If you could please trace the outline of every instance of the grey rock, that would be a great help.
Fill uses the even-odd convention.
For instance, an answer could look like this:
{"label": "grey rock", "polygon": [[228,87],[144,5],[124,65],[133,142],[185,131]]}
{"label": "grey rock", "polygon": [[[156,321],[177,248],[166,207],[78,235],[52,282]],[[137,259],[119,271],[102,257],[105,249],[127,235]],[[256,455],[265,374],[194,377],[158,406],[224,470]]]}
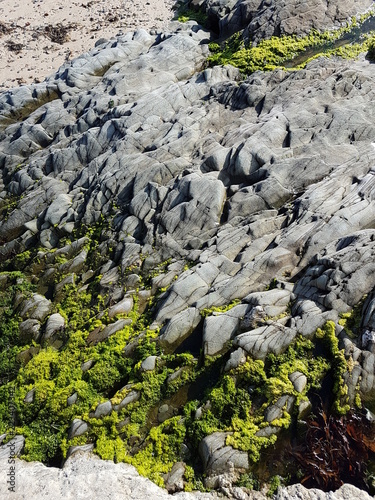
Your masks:
{"label": "grey rock", "polygon": [[31,340],[39,341],[41,324],[38,320],[34,319],[28,319],[20,323],[19,330],[20,334],[20,338],[23,342],[27,342]]}
{"label": "grey rock", "polygon": [[159,407],[158,412],[157,419],[158,417],[158,422],[161,423],[170,418],[175,414],[173,406],[166,404],[164,404]]}
{"label": "grey rock", "polygon": [[55,313],[48,317],[45,330],[42,340],[50,342],[54,340],[54,338],[63,332],[65,325],[65,320],[60,313]]}
{"label": "grey rock", "polygon": [[230,357],[226,364],[224,368],[224,371],[229,371],[238,367],[246,362],[246,353],[242,348],[238,348],[230,354]]}
{"label": "grey rock", "polygon": [[227,347],[227,343],[233,338],[238,329],[240,321],[237,317],[234,317],[229,314],[223,314],[215,316],[210,316],[205,319],[203,327],[203,342],[204,354],[212,356],[217,354]]}
{"label": "grey rock", "polygon": [[106,326],[102,329],[99,327],[93,330],[87,337],[86,341],[88,345],[96,345],[97,343],[105,341],[108,338],[124,328],[126,326],[131,324],[132,320],[129,318],[127,319],[121,319],[116,321],[116,322]]}
{"label": "grey rock", "polygon": [[42,322],[52,309],[52,305],[50,301],[41,295],[37,294],[33,294],[31,298],[24,301],[21,308],[20,312],[20,316],[25,319],[30,318],[35,319]]}
{"label": "grey rock", "polygon": [[165,486],[168,492],[172,494],[183,490],[184,486],[183,476],[184,476],[186,465],[184,462],[176,462],[172,467],[171,471],[168,474],[165,480]]}
{"label": "grey rock", "polygon": [[101,417],[109,415],[112,411],[112,405],[111,401],[108,400],[108,401],[99,404],[96,408],[93,414],[93,418],[101,418]]}
{"label": "grey rock", "polygon": [[265,416],[265,420],[270,423],[277,419],[279,419],[283,416],[283,412],[286,411],[290,413],[295,401],[295,396],[286,395],[280,397],[276,402],[276,403],[270,406],[266,409]]}
{"label": "grey rock", "polygon": [[302,373],[298,371],[292,372],[289,376],[290,381],[292,382],[294,387],[297,392],[302,393],[304,390],[306,386],[307,382],[307,377]]}
{"label": "grey rock", "polygon": [[45,221],[49,223],[52,226],[59,224],[61,220],[66,214],[72,203],[71,195],[63,194],[59,194],[55,200],[50,204],[46,212]]}
{"label": "grey rock", "polygon": [[267,438],[275,434],[281,433],[279,432],[281,431],[280,427],[270,425],[268,426],[263,428],[259,430],[255,433],[255,436],[260,437],[267,437]]}
{"label": "grey rock", "polygon": [[247,453],[236,450],[229,446],[226,446],[225,443],[228,433],[216,432],[204,438],[199,445],[199,452],[201,456],[206,473],[215,475],[229,471],[232,467],[236,469],[245,470],[249,467],[248,457]]}
{"label": "grey rock", "polygon": [[[93,444],[71,447],[68,451],[68,457],[62,468],[48,467],[38,462],[32,462],[16,461],[17,479],[17,499],[24,500],[28,498],[41,498],[43,495],[58,500],[62,500],[68,497],[77,498],[77,494],[97,500],[104,499],[120,500],[125,497],[140,500],[148,498],[155,500],[167,500],[171,497],[166,490],[157,486],[149,480],[139,475],[135,468],[129,464],[121,463],[116,464],[111,461],[103,461],[92,455]],[[206,493],[192,493],[180,492],[177,497],[182,500],[208,500],[214,498],[212,494]],[[0,494],[3,498],[7,498],[8,493],[6,461],[0,469]]]}
{"label": "grey rock", "polygon": [[312,405],[310,401],[308,401],[304,400],[306,401],[301,401],[301,402],[298,407],[298,420],[301,421],[301,420],[304,421],[312,411]]}
{"label": "grey rock", "polygon": [[70,406],[74,404],[76,403],[74,402],[76,402],[78,398],[78,394],[76,392],[74,393],[70,396],[67,399],[67,405]]}
{"label": "grey rock", "polygon": [[195,307],[189,307],[188,308],[180,312],[173,316],[161,331],[160,339],[161,345],[168,350],[173,350],[179,346],[194,330],[198,325],[201,319],[199,312]]}
{"label": "grey rock", "polygon": [[296,484],[283,489],[284,488],[279,489],[275,497],[278,500],[295,500],[299,499],[308,500],[344,500],[348,498],[361,500],[359,499],[370,500],[372,497],[367,493],[358,489],[354,486],[346,483],[334,492],[325,493],[317,489],[305,489],[301,484]]}
{"label": "grey rock", "polygon": [[144,360],[142,361],[141,366],[141,370],[144,371],[152,371],[154,370],[156,366],[157,356],[149,356]]}
{"label": "grey rock", "polygon": [[82,362],[81,369],[84,372],[88,371],[94,364],[96,362],[92,359],[91,359],[87,361],[83,363]]}
{"label": "grey rock", "polygon": [[25,403],[32,403],[34,401],[35,393],[35,388],[34,388],[29,391],[28,392],[25,397],[24,400]]}
{"label": "grey rock", "polygon": [[[14,458],[20,456],[25,444],[25,440],[24,436],[20,435],[16,435],[5,444],[0,446],[0,460],[5,460],[3,459],[9,460],[9,458]],[[6,485],[6,480],[5,483]]]}
{"label": "grey rock", "polygon": [[138,401],[140,397],[140,393],[137,391],[130,391],[120,403],[118,407],[118,411],[119,411],[126,406],[131,403]]}
{"label": "grey rock", "polygon": [[126,314],[130,312],[132,310],[133,306],[133,300],[131,297],[127,297],[122,300],[116,304],[111,307],[108,312],[109,318],[111,319],[118,314]]}
{"label": "grey rock", "polygon": [[71,425],[69,432],[69,439],[79,436],[87,432],[88,430],[88,424],[82,420],[80,419],[74,419]]}
{"label": "grey rock", "polygon": [[257,41],[264,37],[268,38],[273,35],[290,34],[296,34],[300,35],[308,33],[313,28],[317,28],[322,30],[327,29],[344,22],[353,15],[359,12],[364,12],[369,6],[368,0],[363,0],[356,4],[352,1],[344,2],[334,2],[327,7],[325,3],[319,0],[314,1],[308,9],[305,9],[304,3],[299,0],[292,1],[279,3],[272,1],[262,5],[264,7],[258,10],[249,24],[248,29],[249,33],[254,33],[254,40]]}
{"label": "grey rock", "polygon": [[92,444],[87,444],[85,445],[78,445],[69,447],[67,454],[67,460],[75,454],[79,454],[91,452],[94,448],[94,445]]}
{"label": "grey rock", "polygon": [[249,354],[250,354],[256,358],[264,360],[268,353],[272,352],[276,354],[283,352],[296,336],[296,332],[293,328],[288,328],[278,324],[269,324],[241,334],[236,337],[233,342],[234,345],[242,348]]}

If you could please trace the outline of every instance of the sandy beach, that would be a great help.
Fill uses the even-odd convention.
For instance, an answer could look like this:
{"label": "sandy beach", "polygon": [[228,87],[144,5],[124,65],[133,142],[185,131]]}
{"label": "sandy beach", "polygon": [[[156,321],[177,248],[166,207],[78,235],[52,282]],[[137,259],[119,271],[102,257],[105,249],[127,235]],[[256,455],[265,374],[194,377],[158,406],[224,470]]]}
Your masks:
{"label": "sandy beach", "polygon": [[149,29],[161,29],[173,18],[174,12],[172,8],[175,4],[175,0],[140,0],[133,2],[129,0],[80,0],[76,1],[56,0],[1,0],[0,5],[0,91],[20,85],[42,81],[63,63],[91,49],[100,38],[109,39],[117,35],[132,31],[138,27]]}

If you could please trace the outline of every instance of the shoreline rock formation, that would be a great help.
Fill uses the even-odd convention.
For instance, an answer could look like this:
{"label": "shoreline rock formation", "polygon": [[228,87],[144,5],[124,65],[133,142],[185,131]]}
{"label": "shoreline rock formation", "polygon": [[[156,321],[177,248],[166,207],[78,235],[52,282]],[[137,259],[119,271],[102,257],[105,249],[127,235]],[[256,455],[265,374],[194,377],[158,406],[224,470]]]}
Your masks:
{"label": "shoreline rock formation", "polygon": [[[5,496],[11,496],[16,500],[25,500],[29,498],[40,498],[44,496],[58,500],[68,498],[82,499],[87,498],[97,498],[117,500],[142,500],[151,496],[156,500],[167,500],[171,498],[179,500],[212,500],[219,497],[215,492],[207,493],[195,492],[191,493],[185,492],[176,493],[172,496],[164,489],[157,486],[149,480],[139,475],[134,467],[125,463],[116,464],[98,459],[98,457],[80,453],[75,453],[64,465],[63,469],[49,467],[37,462],[16,462],[17,478],[17,490],[15,494],[8,492],[5,478],[6,463],[0,462],[2,466],[0,473],[0,493]],[[287,488],[279,490],[275,496],[275,500],[342,500],[349,498],[356,500],[368,500],[372,498],[365,492],[351,485],[345,485],[335,492],[324,493],[319,490],[309,490],[300,485],[294,485]],[[227,491],[229,498],[234,498],[246,500],[265,500],[269,497],[259,492],[245,492],[239,488],[233,488]]]}
{"label": "shoreline rock formation", "polygon": [[[226,494],[258,496],[243,490],[267,485],[276,498],[302,494],[307,498],[337,498],[296,485],[277,491],[277,486],[300,481],[328,490],[337,489],[346,481],[373,492],[375,396],[374,268],[374,68],[364,53],[355,60],[320,57],[299,70],[257,71],[247,76],[231,65],[207,67],[212,34],[193,21],[171,23],[167,32],[153,35],[142,29],[103,43],[69,63],[44,82],[0,93],[0,300],[2,328],[0,361],[1,439],[5,443],[16,433],[22,446],[18,454],[30,461],[58,465],[78,447],[93,451],[103,459],[129,463],[170,492],[203,488],[219,489]],[[320,23],[323,30],[334,25],[331,10],[324,11],[324,20],[311,14],[322,9],[319,1],[296,31],[289,11],[298,13],[304,2],[279,3],[269,23],[270,5],[240,1],[222,10],[215,2],[199,6],[226,31],[232,22],[256,38],[293,32],[301,34]],[[337,5],[336,23],[354,13],[363,13],[371,3]],[[82,460],[83,466],[128,470],[128,466],[71,457],[67,469]],[[315,439],[329,448],[313,448],[315,428],[333,439]],[[18,463],[22,470],[44,467]],[[342,497],[356,490],[347,485]],[[361,462],[369,460],[367,477]],[[324,468],[334,471],[328,479]]]}

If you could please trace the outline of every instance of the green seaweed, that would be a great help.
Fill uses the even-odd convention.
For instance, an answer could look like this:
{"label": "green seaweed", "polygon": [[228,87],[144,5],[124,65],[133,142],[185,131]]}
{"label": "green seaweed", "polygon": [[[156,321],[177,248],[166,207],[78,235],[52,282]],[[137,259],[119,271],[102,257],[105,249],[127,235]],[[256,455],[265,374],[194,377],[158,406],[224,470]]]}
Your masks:
{"label": "green seaweed", "polygon": [[362,52],[371,51],[374,43],[372,34],[364,35],[361,43],[352,43],[336,48],[327,48],[327,43],[336,41],[363,22],[372,14],[369,13],[359,19],[353,18],[351,22],[342,28],[330,31],[320,32],[312,29],[308,35],[300,37],[293,35],[274,36],[268,39],[263,39],[256,45],[245,45],[240,32],[233,35],[221,45],[215,42],[209,44],[211,55],[207,58],[210,66],[231,64],[247,75],[259,70],[267,71],[279,68],[286,69],[284,63],[291,60],[308,49],[314,47],[323,49],[312,57],[307,58],[293,69],[302,69],[312,60],[323,55],[328,57],[337,56],[345,58],[355,58]]}

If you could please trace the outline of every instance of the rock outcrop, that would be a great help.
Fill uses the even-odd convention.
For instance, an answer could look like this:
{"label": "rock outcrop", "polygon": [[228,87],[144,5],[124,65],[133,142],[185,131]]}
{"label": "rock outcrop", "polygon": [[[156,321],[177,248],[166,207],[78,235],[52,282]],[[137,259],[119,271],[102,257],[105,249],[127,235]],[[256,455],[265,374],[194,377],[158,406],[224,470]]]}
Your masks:
{"label": "rock outcrop", "polygon": [[[287,471],[287,462],[275,446],[292,425],[307,428],[312,407],[317,412],[319,399],[341,416],[351,408],[366,407],[359,418],[370,437],[360,439],[371,459],[374,422],[367,418],[375,408],[375,338],[374,313],[375,275],[375,104],[374,67],[364,54],[355,60],[320,57],[297,72],[281,68],[244,75],[231,65],[208,67],[207,60],[212,33],[193,22],[171,24],[168,32],[153,35],[141,29],[98,45],[94,50],[68,63],[42,83],[0,93],[0,310],[2,329],[0,367],[0,431],[8,442],[16,427],[25,459],[53,464],[79,449],[93,449],[101,458],[130,463],[172,492],[201,487],[204,473],[206,487],[217,488],[235,498],[259,498],[238,486],[253,486],[257,474],[261,483],[272,484],[272,477],[309,474],[304,470]],[[275,1],[244,0],[224,2],[208,1],[191,3],[206,11],[210,24],[224,36],[242,29],[255,43],[270,37],[341,27],[351,16],[365,12],[373,2],[329,2]],[[73,456],[61,470],[44,468],[41,464],[18,462],[19,499],[39,494],[41,485],[30,478],[49,476],[50,497],[58,498],[75,487],[87,499],[94,484],[98,498],[117,498],[121,490],[130,498],[166,498],[166,493],[138,478],[130,466]],[[275,498],[359,498],[359,490],[347,485],[333,495],[295,485],[278,492]],[[353,479],[358,464],[339,474],[335,487],[350,479],[365,488],[364,477]],[[261,465],[265,448],[279,465],[265,474]],[[113,494],[100,481],[104,474],[113,477]],[[178,498],[192,498],[186,493],[177,493]]]}
{"label": "rock outcrop", "polygon": [[[167,500],[171,497],[167,491],[157,486],[147,479],[139,475],[134,467],[128,464],[115,464],[109,461],[103,461],[86,453],[78,452],[73,455],[67,460],[62,469],[47,467],[37,462],[31,463],[16,461],[16,469],[17,493],[9,493],[6,483],[6,476],[7,466],[6,462],[1,462],[0,477],[0,494],[5,498],[11,495],[16,500],[25,500],[31,498],[40,498],[44,496],[58,500],[68,498],[83,499],[88,498],[108,500],[129,500],[133,499],[142,500],[151,497],[156,500]],[[355,500],[367,500],[371,498],[368,494],[351,485],[345,485],[334,493],[324,493],[318,490],[309,490],[300,485],[295,485],[279,491],[275,496],[275,500],[344,500],[348,498]],[[192,493],[180,492],[172,496],[179,500],[212,500],[219,497],[214,493],[204,493],[196,492]],[[239,489],[234,489],[232,498],[241,498],[245,500],[264,500],[269,497],[258,492],[246,494]]]}

